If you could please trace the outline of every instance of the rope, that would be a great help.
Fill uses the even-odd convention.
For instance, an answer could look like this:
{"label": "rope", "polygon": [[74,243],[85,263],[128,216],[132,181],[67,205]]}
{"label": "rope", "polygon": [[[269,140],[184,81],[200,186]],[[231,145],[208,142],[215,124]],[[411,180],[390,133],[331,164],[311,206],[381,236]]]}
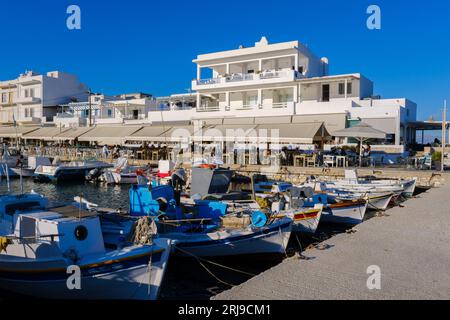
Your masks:
{"label": "rope", "polygon": [[184,253],[193,257],[201,264],[201,261],[203,261],[219,267],[233,271],[239,273],[250,276],[256,276],[256,274],[254,274],[241,270],[226,266],[213,261],[202,258],[193,254],[174,245],[175,248],[183,253]]}

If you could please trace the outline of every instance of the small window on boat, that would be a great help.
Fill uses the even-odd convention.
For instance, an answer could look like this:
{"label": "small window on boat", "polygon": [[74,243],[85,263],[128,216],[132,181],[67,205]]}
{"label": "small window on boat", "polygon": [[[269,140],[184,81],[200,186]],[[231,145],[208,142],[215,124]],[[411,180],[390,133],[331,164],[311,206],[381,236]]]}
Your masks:
{"label": "small window on boat", "polygon": [[36,209],[39,209],[41,206],[39,202],[35,201],[31,202],[16,203],[10,204],[5,206],[5,210],[6,214],[11,215],[15,214],[18,211],[28,211]]}
{"label": "small window on boat", "polygon": [[86,227],[81,225],[76,227],[74,233],[77,240],[82,241],[86,239],[88,235],[88,231]]}

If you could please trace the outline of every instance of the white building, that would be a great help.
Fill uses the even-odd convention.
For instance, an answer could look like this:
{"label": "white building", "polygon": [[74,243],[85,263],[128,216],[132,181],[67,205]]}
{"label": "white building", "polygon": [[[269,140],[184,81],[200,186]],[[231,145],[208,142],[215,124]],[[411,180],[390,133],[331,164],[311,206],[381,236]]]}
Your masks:
{"label": "white building", "polygon": [[12,124],[15,118],[17,123],[22,124],[43,123],[52,121],[57,112],[57,106],[63,104],[76,100],[83,100],[87,99],[87,87],[79,81],[75,75],[64,73],[57,71],[49,72],[45,75],[41,75],[30,71],[20,75],[17,79],[4,81],[0,81],[0,122],[4,124]]}
{"label": "white building", "polygon": [[61,110],[54,118],[54,122],[57,126],[66,127],[71,127],[116,124],[148,124],[149,122],[147,118],[148,112],[155,106],[156,102],[150,95],[141,93],[133,93],[131,94],[123,94],[116,96],[109,96],[102,94],[92,94],[86,101],[80,102],[73,102],[60,106]]}
{"label": "white building", "polygon": [[265,117],[273,123],[285,123],[290,116],[291,122],[324,122],[330,133],[359,121],[364,121],[387,133],[392,144],[398,145],[411,142],[415,139],[414,129],[408,127],[408,122],[416,121],[416,104],[404,98],[394,99],[383,99],[373,95],[373,82],[358,73],[335,75],[328,75],[328,59],[315,56],[310,50],[298,41],[270,44],[264,36],[255,46],[246,48],[242,46],[238,49],[199,55],[193,62],[197,64],[197,76],[192,82],[192,88],[196,93],[196,108],[171,109],[161,112],[149,112],[149,120],[154,121],[171,121],[200,120],[236,118],[256,118]]}

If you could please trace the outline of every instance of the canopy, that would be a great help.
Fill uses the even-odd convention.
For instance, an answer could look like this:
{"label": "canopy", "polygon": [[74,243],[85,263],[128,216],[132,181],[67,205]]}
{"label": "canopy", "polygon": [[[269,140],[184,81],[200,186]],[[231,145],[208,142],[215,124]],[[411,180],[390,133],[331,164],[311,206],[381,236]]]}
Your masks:
{"label": "canopy", "polygon": [[[267,137],[268,141],[278,140],[281,143],[301,143],[310,144],[315,142],[332,138],[322,122],[313,122],[311,123],[300,123],[278,124],[269,124],[259,125],[257,129],[261,141],[263,137]],[[268,130],[264,134],[262,130]],[[278,134],[278,137],[275,135]]]}
{"label": "canopy", "polygon": [[18,126],[17,127],[11,126],[10,126],[0,126],[0,138],[11,138],[22,137],[22,135],[36,130],[40,128],[35,126],[34,127]]}
{"label": "canopy", "polygon": [[100,145],[120,145],[124,143],[127,139],[126,138],[136,132],[142,128],[141,126],[98,126],[84,134],[78,137],[78,141],[96,142]]}
{"label": "canopy", "polygon": [[52,140],[61,141],[72,141],[84,134],[93,129],[92,127],[80,127],[76,128],[71,128],[61,133],[54,136]]}
{"label": "canopy", "polygon": [[333,132],[333,136],[340,137],[360,138],[373,139],[386,139],[386,133],[380,130],[374,128],[368,124],[362,122],[352,127],[339,130]]}
{"label": "canopy", "polygon": [[145,126],[130,135],[126,136],[126,140],[131,141],[149,141],[147,142],[159,141],[159,137],[163,135],[165,132],[169,131],[170,127],[160,126]]}
{"label": "canopy", "polygon": [[360,167],[362,163],[362,146],[364,139],[386,139],[386,133],[382,131],[376,129],[366,123],[362,122],[352,127],[340,130],[333,132],[333,135],[337,137],[345,137],[356,138],[360,140],[360,152],[359,150]]}
{"label": "canopy", "polygon": [[66,131],[70,129],[68,128],[56,127],[41,127],[41,128],[25,134],[22,137],[23,139],[28,140],[40,140],[49,141],[54,140],[53,137]]}

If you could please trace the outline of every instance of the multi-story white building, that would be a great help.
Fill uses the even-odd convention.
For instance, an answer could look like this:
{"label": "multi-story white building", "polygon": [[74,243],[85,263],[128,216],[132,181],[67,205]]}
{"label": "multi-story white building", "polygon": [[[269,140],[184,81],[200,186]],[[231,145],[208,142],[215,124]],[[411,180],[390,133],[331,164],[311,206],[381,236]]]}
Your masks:
{"label": "multi-story white building", "polygon": [[197,76],[192,82],[192,90],[196,92],[196,108],[171,109],[161,112],[149,112],[149,119],[153,121],[174,121],[266,117],[273,123],[285,123],[287,117],[296,122],[324,122],[330,133],[359,121],[363,121],[387,133],[392,144],[399,145],[414,141],[415,137],[414,129],[408,127],[408,122],[416,121],[416,104],[404,98],[396,99],[383,99],[373,95],[373,82],[358,73],[335,75],[328,75],[328,59],[315,56],[308,48],[297,41],[269,44],[264,36],[255,46],[246,48],[241,46],[238,49],[199,55],[193,62],[197,64]]}
{"label": "multi-story white building", "polygon": [[58,126],[65,127],[72,126],[70,127],[115,124],[144,124],[148,123],[148,112],[155,107],[156,102],[151,95],[142,93],[133,93],[131,94],[123,94],[116,96],[109,96],[102,94],[92,94],[86,101],[78,102],[73,102],[60,106],[61,110],[54,118],[54,123]]}
{"label": "multi-story white building", "polygon": [[34,72],[30,71],[20,75],[17,79],[4,81],[0,81],[0,122],[4,124],[11,124],[15,119],[18,124],[25,124],[51,122],[57,111],[57,106],[72,101],[87,99],[87,87],[79,81],[75,75],[64,73],[57,71],[49,72],[45,75],[38,74]]}

